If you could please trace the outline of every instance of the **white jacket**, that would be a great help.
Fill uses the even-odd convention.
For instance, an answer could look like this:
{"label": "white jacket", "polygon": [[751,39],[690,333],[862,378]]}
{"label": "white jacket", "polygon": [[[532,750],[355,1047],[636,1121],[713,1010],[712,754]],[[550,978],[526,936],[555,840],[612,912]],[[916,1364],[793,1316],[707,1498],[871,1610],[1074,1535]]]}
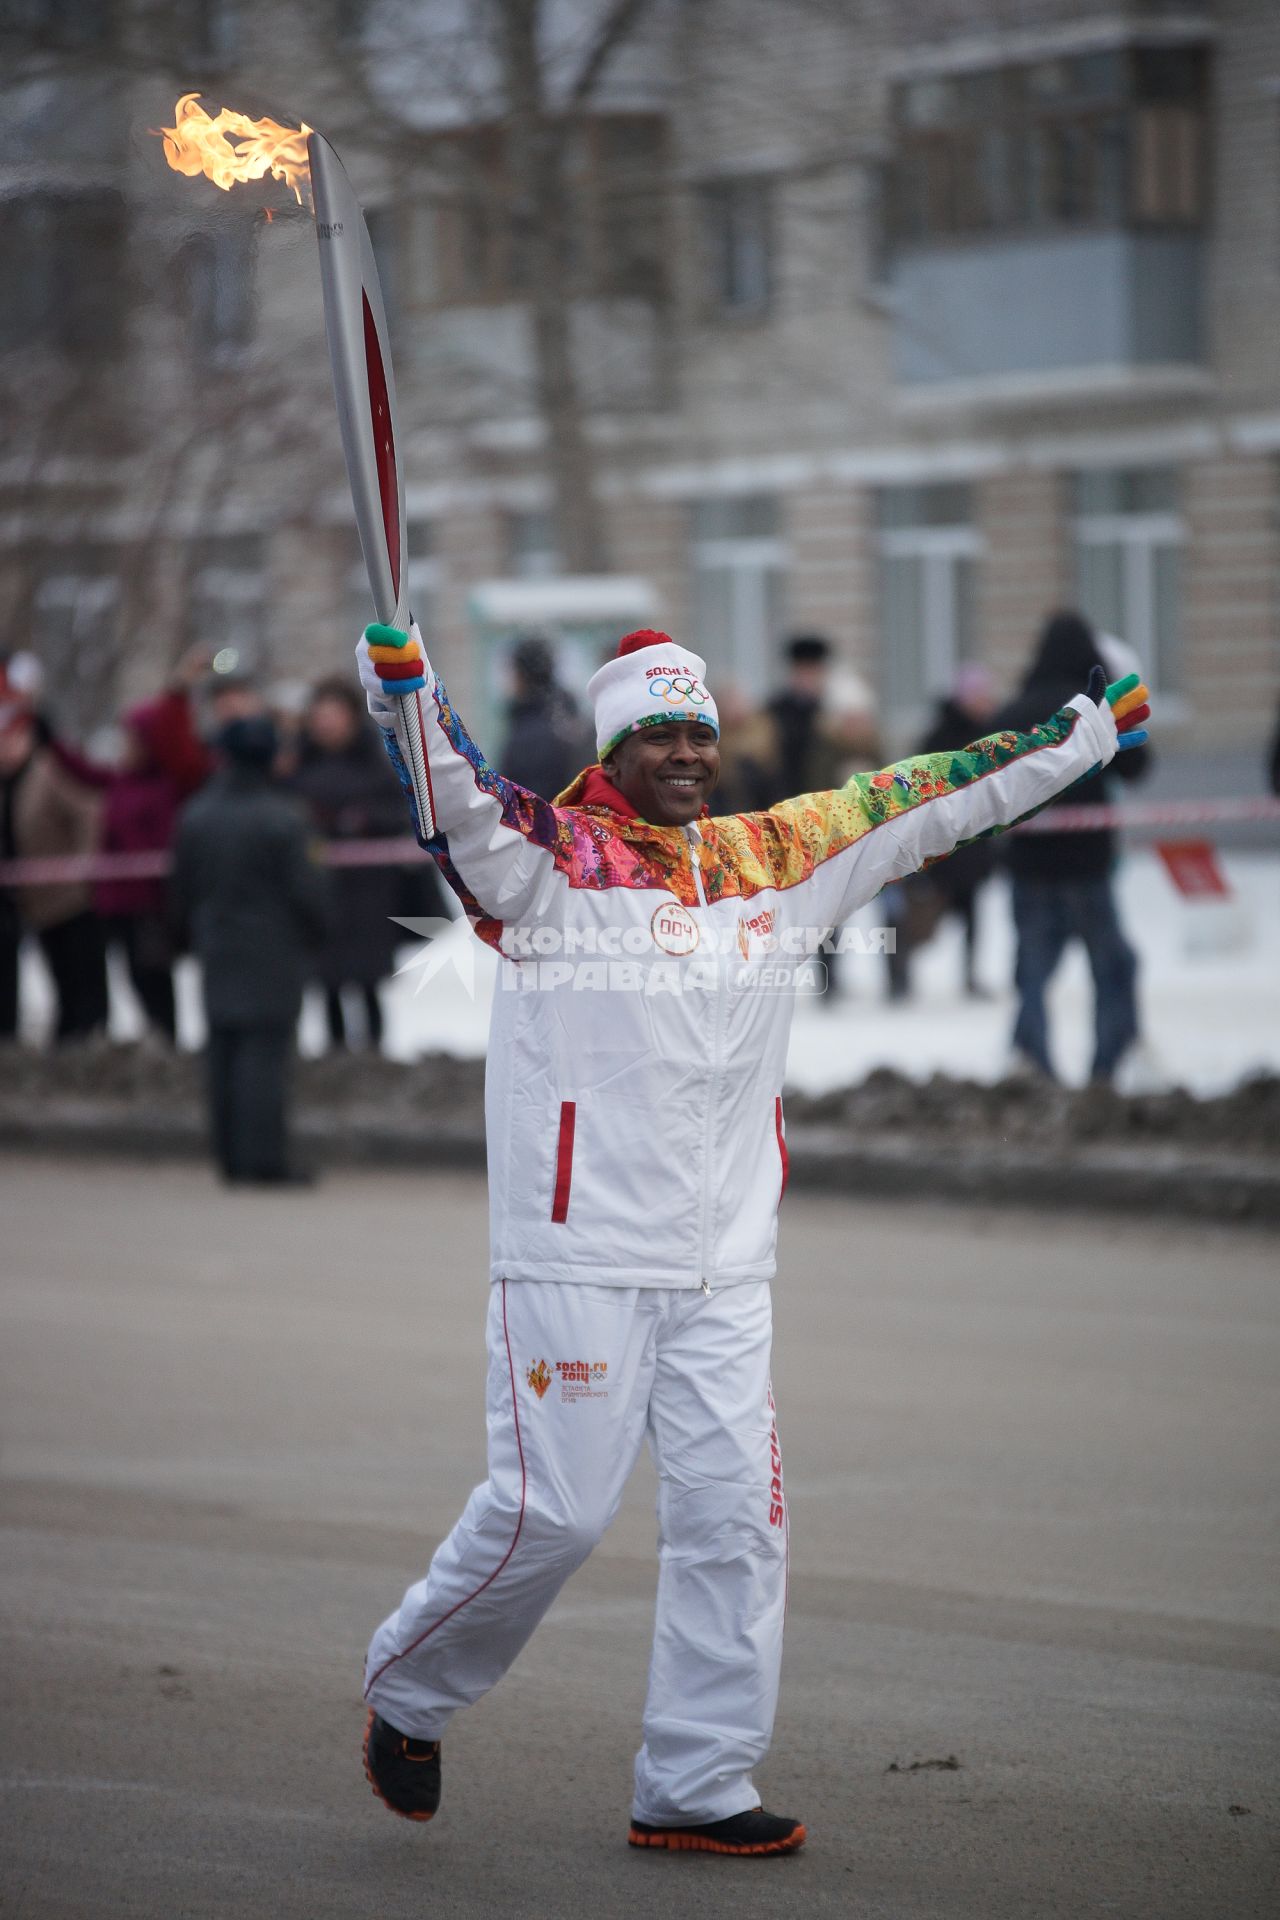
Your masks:
{"label": "white jacket", "polygon": [[[493,1004],[486,1087],[492,1278],[716,1289],[774,1274],[778,1204],[787,1179],[782,1090],[794,994],[777,988],[776,971],[894,881],[978,835],[1009,825],[1114,757],[1117,736],[1111,711],[1081,695],[1031,734],[997,733],[960,752],[925,756],[755,814],[702,819],[690,828],[656,826],[582,799],[585,774],[553,805],[504,779],[485,763],[429,667],[419,700],[439,832],[429,843],[481,937],[506,954]],[[390,729],[383,736],[413,805],[401,747]]]}

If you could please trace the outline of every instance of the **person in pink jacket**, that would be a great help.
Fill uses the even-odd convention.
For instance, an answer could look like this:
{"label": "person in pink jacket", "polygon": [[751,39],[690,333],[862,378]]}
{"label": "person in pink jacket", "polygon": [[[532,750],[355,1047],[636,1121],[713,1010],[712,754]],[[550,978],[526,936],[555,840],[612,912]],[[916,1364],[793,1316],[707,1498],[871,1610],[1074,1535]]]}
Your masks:
{"label": "person in pink jacket", "polygon": [[[64,770],[81,787],[101,794],[98,851],[109,855],[165,854],[173,843],[180,808],[202,786],[213,769],[213,756],[195,728],[190,691],[208,669],[208,655],[193,651],[184,661],[164,692],[123,712],[120,723],[124,738],[120,762],[113,766],[99,764],[55,734],[49,746]],[[148,1025],[172,1042],[175,1036],[173,948],[168,909],[168,883],[163,877],[138,875],[100,879],[93,886],[92,903],[106,942],[120,949]]]}
{"label": "person in pink jacket", "polygon": [[[212,758],[194,730],[186,686],[179,684],[153,700],[131,707],[121,718],[125,736],[124,760],[108,781],[103,800],[101,851],[108,854],[161,853],[172,847],[181,806],[203,784],[212,768]],[[172,1042],[175,1038],[174,955],[169,921],[167,881],[159,876],[98,880],[94,890],[94,906],[103,922],[107,941],[123,951],[132,984],[150,1026]]]}
{"label": "person in pink jacket", "polygon": [[997,732],[960,750],[906,761],[758,812],[714,817],[719,721],[701,658],[665,633],[632,633],[589,683],[599,758],[552,804],[512,784],[485,763],[413,634],[374,626],[358,646],[362,681],[407,795],[405,701],[417,704],[437,820],[428,846],[480,935],[501,954],[487,1071],[491,1253],[488,1328],[488,1473],[424,1573],[374,1634],[367,1657],[365,1767],[372,1788],[397,1814],[429,1820],[440,1801],[440,1741],[453,1715],[500,1679],[564,1583],[608,1526],[645,1440],[658,1468],[659,1576],[654,1640],[628,1839],[633,1846],[761,1857],[795,1851],[807,1836],[800,1820],[764,1811],[751,1775],[771,1742],[781,1651],[790,1522],[770,1374],[777,1213],[789,1173],[782,1094],[794,985],[825,936],[894,879],[1032,811],[1113,757],[1120,741],[1113,699],[1136,726],[1140,687],[1093,685],[1025,733]]}

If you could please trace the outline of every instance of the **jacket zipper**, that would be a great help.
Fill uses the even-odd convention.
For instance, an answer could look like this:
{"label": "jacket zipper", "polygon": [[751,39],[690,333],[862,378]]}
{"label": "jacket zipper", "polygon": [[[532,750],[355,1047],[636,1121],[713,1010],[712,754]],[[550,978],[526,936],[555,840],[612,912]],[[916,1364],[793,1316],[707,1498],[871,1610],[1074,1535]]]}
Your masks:
{"label": "jacket zipper", "polygon": [[[711,1174],[713,1121],[720,1064],[722,1003],[724,998],[721,988],[717,956],[717,973],[712,1034],[712,1067],[708,1091],[704,1128],[704,1186],[700,1219],[699,1252],[699,1269],[701,1276],[701,1290],[709,1298],[711,1291],[707,1270],[708,1258],[709,1218],[713,1189]],[[700,867],[699,852],[701,837],[696,828],[691,825],[687,832],[695,887],[700,906],[710,911]]]}

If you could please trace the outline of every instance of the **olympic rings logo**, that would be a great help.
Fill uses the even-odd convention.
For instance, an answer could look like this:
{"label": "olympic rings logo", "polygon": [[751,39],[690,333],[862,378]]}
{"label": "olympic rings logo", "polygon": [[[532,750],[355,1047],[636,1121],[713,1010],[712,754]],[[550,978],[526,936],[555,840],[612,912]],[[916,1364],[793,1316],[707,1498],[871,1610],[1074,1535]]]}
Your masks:
{"label": "olympic rings logo", "polygon": [[699,681],[692,677],[681,676],[668,678],[660,677],[652,679],[648,684],[649,696],[674,705],[691,704],[697,706],[705,704],[709,697]]}

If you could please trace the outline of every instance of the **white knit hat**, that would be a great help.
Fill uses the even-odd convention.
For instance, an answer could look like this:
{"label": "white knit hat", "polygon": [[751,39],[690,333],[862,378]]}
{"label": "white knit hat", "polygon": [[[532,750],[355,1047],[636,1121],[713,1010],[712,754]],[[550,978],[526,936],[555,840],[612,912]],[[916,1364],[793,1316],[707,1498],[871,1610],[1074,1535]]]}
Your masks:
{"label": "white knit hat", "polygon": [[645,629],[628,634],[620,641],[616,656],[596,671],[586,689],[593,706],[598,755],[602,761],[625,737],[646,726],[678,720],[697,721],[710,727],[718,737],[720,729],[716,704],[705,684],[706,664],[701,658],[660,631]]}

